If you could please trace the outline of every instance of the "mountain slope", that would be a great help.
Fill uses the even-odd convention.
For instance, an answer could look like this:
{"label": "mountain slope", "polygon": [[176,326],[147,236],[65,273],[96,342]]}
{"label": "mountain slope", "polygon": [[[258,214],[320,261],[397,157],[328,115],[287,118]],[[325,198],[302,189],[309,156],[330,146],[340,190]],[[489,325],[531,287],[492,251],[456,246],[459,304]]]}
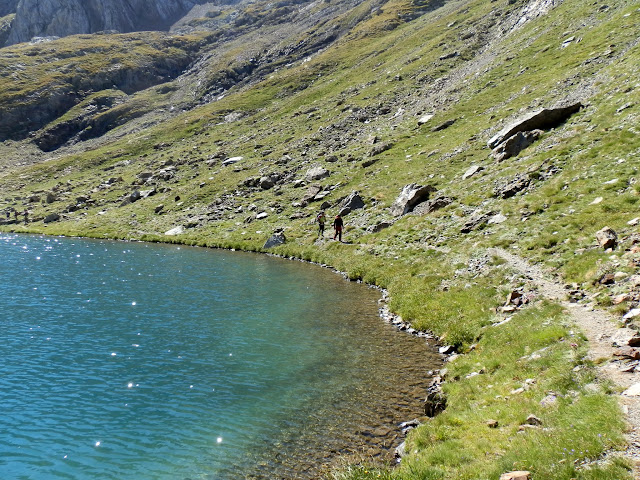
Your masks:
{"label": "mountain slope", "polygon": [[[30,224],[5,224],[2,229],[168,242],[274,252],[334,266],[349,277],[387,288],[391,296],[389,307],[417,328],[431,330],[463,355],[446,366],[447,409],[409,435],[407,456],[397,470],[352,467],[337,478],[499,478],[508,469],[529,469],[538,478],[631,478],[626,464],[610,454],[623,446],[621,413],[587,357],[585,340],[556,304],[537,301],[535,287],[492,255],[490,247],[505,247],[546,267],[565,282],[572,298],[610,308],[619,318],[639,305],[637,208],[640,197],[637,176],[640,49],[637,36],[640,14],[637,2],[627,0],[608,5],[579,0],[494,2],[462,0],[453,2],[309,3],[286,12],[266,25],[258,23],[269,10],[243,10],[247,19],[220,33],[209,29],[229,21],[218,16],[189,19],[191,29],[201,22],[210,30],[182,37],[160,36],[156,52],[167,42],[178,42],[188,65],[166,82],[128,92],[107,85],[78,97],[66,111],[2,143],[2,209],[29,210]],[[573,106],[561,119],[543,121],[518,133],[518,152],[493,151],[487,143],[506,126],[540,109]],[[345,244],[317,238],[313,221],[320,208],[336,214],[355,191],[366,206],[345,213]],[[431,187],[413,212],[398,215],[390,208],[404,187],[413,183]],[[14,106],[54,83],[34,72],[28,93],[4,94],[0,100]],[[609,252],[599,246],[594,235],[607,225],[617,232],[618,245]],[[520,308],[501,308],[507,294],[516,290],[529,300]],[[275,231],[283,231],[287,242],[272,249],[262,245]],[[4,49],[4,63],[19,69],[20,50]],[[522,427],[529,413],[542,418],[543,428]],[[71,38],[45,44],[54,56]],[[500,428],[486,426],[494,418]]]}

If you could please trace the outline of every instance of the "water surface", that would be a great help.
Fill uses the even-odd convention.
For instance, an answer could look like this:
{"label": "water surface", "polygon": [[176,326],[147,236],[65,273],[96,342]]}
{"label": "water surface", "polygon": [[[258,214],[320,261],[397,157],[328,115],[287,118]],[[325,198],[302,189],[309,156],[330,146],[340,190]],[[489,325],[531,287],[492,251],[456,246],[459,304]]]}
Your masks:
{"label": "water surface", "polygon": [[340,455],[358,453],[372,455],[399,442],[396,423],[419,416],[427,371],[436,357],[423,341],[397,332],[380,320],[377,311],[378,293],[318,267],[263,256],[174,246],[0,234],[0,320],[2,340],[0,344],[0,479],[164,479],[313,478]]}

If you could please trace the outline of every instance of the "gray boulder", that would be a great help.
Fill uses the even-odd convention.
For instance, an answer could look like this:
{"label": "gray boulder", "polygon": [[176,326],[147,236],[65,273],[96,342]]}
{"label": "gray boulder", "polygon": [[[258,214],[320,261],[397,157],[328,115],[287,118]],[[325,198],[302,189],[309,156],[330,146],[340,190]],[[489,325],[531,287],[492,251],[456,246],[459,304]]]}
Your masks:
{"label": "gray boulder", "polygon": [[286,238],[283,232],[276,232],[267,240],[263,246],[263,249],[267,249],[275,247],[283,244],[286,243]]}
{"label": "gray boulder", "polygon": [[185,228],[181,225],[179,226],[177,226],[165,232],[165,235],[170,236],[180,235],[180,234],[184,233]]}
{"label": "gray boulder", "polygon": [[306,172],[305,176],[305,180],[309,181],[313,181],[320,180],[329,176],[330,172],[326,169],[320,166],[316,166],[311,168]]}
{"label": "gray boulder", "polygon": [[43,221],[45,224],[60,220],[60,215],[56,213],[53,213],[48,215],[43,219]]}
{"label": "gray boulder", "polygon": [[413,211],[419,214],[428,214],[435,211],[445,207],[454,202],[452,198],[440,195],[435,198],[426,201],[416,206]]}
{"label": "gray boulder", "polygon": [[492,152],[492,154],[497,161],[500,162],[509,158],[517,156],[520,152],[536,141],[542,134],[542,130],[532,130],[534,131],[522,132],[518,132],[501,143]]}
{"label": "gray boulder", "polygon": [[546,109],[542,109],[531,113],[523,117],[508,125],[488,141],[488,145],[491,149],[495,149],[499,145],[512,136],[519,132],[524,132],[539,129],[544,130],[556,127],[561,124],[582,108],[582,104],[580,102],[563,107]]}
{"label": "gray boulder", "polygon": [[143,197],[142,196],[139,190],[134,190],[131,194],[125,197],[122,201],[120,205],[122,207],[128,205],[137,201],[141,199]]}
{"label": "gray boulder", "polygon": [[346,213],[348,213],[354,210],[364,208],[365,204],[363,200],[357,191],[354,191],[343,200],[339,205],[340,209],[347,209],[350,211]]}
{"label": "gray boulder", "polygon": [[274,187],[276,183],[272,177],[270,176],[264,176],[259,179],[259,185],[261,189],[266,190],[270,189]]}
{"label": "gray boulder", "polygon": [[493,212],[483,214],[479,212],[476,212],[466,221],[461,229],[461,233],[469,233],[474,230],[486,224],[489,220],[494,214]]}
{"label": "gray boulder", "polygon": [[462,177],[463,181],[470,177],[483,170],[484,168],[480,166],[476,165],[472,165],[472,166],[468,168],[465,172]]}
{"label": "gray boulder", "polygon": [[383,221],[371,226],[366,230],[369,232],[373,233],[377,233],[383,230],[384,229],[389,228],[392,224],[391,222]]}
{"label": "gray boulder", "polygon": [[435,187],[428,185],[424,186],[414,183],[404,186],[400,194],[391,206],[391,214],[397,217],[404,215],[412,211],[416,205],[425,201],[428,200],[430,194],[436,191]]}
{"label": "gray boulder", "polygon": [[512,178],[496,185],[494,191],[495,196],[505,199],[509,198],[515,195],[519,192],[527,188],[531,184],[531,179],[529,175],[525,173],[521,173],[516,175]]}

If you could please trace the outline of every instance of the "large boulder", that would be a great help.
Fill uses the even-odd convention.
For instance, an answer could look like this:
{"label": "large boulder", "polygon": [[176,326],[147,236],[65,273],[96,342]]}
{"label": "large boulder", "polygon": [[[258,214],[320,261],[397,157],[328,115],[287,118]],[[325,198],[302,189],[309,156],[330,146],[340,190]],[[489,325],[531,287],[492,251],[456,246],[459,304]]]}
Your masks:
{"label": "large boulder", "polygon": [[120,205],[122,207],[126,206],[139,200],[143,197],[142,196],[139,190],[134,190],[132,193],[123,198],[123,199]]}
{"label": "large boulder", "polygon": [[45,224],[60,220],[60,215],[57,213],[51,213],[44,218],[43,221]]}
{"label": "large boulder", "polygon": [[504,128],[488,141],[488,145],[491,149],[495,149],[499,145],[512,136],[519,132],[525,132],[539,129],[544,130],[556,127],[561,124],[582,108],[582,104],[579,102],[567,106],[547,109],[542,109],[531,113],[523,117],[508,125]]}
{"label": "large boulder", "polygon": [[391,214],[397,217],[404,215],[412,211],[416,205],[428,200],[430,194],[436,191],[435,187],[428,185],[423,186],[413,183],[403,187],[403,188],[400,194],[391,206]]}
{"label": "large boulder", "polygon": [[339,205],[340,210],[348,210],[348,212],[358,209],[364,208],[365,204],[363,200],[357,191],[354,191],[342,201]]}
{"label": "large boulder", "polygon": [[263,249],[267,249],[275,247],[283,244],[286,242],[286,238],[283,232],[276,232],[267,240],[263,246]]}
{"label": "large boulder", "polygon": [[326,169],[320,166],[315,166],[306,171],[305,180],[309,181],[313,181],[320,180],[329,176],[330,172]]}
{"label": "large boulder", "polygon": [[615,248],[618,240],[616,232],[612,229],[607,226],[602,229],[596,233],[596,238],[600,247],[604,249]]}
{"label": "large boulder", "polygon": [[427,394],[424,405],[424,414],[429,417],[434,417],[446,409],[447,403],[446,397],[441,388],[441,381],[440,377],[435,377],[431,382],[427,389]]}
{"label": "large boulder", "polygon": [[532,130],[534,131],[518,132],[510,137],[500,144],[493,150],[492,154],[497,161],[500,162],[506,159],[517,156],[522,151],[538,139],[542,135],[542,130]]}
{"label": "large boulder", "polygon": [[445,207],[453,203],[453,199],[446,196],[440,195],[436,197],[425,202],[421,203],[414,208],[414,213],[424,214],[428,214],[435,211]]}

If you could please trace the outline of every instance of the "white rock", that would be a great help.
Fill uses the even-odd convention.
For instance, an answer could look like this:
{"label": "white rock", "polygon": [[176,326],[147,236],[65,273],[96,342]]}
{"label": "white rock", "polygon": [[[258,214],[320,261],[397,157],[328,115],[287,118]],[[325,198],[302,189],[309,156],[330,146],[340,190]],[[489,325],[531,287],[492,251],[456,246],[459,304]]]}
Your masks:
{"label": "white rock", "polygon": [[184,233],[184,227],[182,226],[177,226],[165,232],[165,235],[171,236],[175,235],[179,235],[183,233]]}
{"label": "white rock", "polygon": [[473,165],[467,169],[463,175],[462,178],[464,180],[483,170],[483,167],[477,165]]}
{"label": "white rock", "polygon": [[640,314],[640,308],[635,308],[631,310],[623,316],[623,320],[627,320],[635,318],[639,316]]}
{"label": "white rock", "polygon": [[601,203],[603,201],[603,197],[598,197],[592,201],[591,204],[591,205],[595,205]]}
{"label": "white rock", "polygon": [[425,115],[424,115],[418,119],[418,125],[422,125],[426,123],[434,117],[434,115],[432,114],[427,114]]}
{"label": "white rock", "polygon": [[636,383],[623,392],[622,395],[629,396],[640,396],[640,383]]}
{"label": "white rock", "polygon": [[637,217],[627,222],[628,225],[631,226],[635,226],[639,224],[640,222],[640,217]]}
{"label": "white rock", "polygon": [[490,224],[500,224],[506,221],[507,219],[507,217],[501,214],[497,214],[493,216],[488,220],[489,225]]}

